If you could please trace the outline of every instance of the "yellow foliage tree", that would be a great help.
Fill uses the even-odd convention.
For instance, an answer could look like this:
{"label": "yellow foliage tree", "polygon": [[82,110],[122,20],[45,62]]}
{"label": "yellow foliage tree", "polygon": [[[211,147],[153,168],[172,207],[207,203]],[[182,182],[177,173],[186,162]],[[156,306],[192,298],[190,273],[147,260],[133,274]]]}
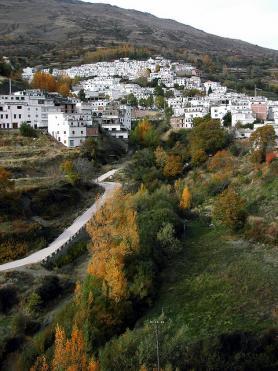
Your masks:
{"label": "yellow foliage tree", "polygon": [[147,119],[142,119],[144,120],[140,121],[137,127],[138,133],[138,139],[141,141],[139,142],[144,142],[145,138],[147,134],[151,129],[152,127],[150,123]]}
{"label": "yellow foliage tree", "polygon": [[181,156],[172,154],[169,154],[167,157],[165,165],[163,171],[163,173],[165,177],[175,177],[178,175],[182,173],[183,166]]}
{"label": "yellow foliage tree", "polygon": [[161,168],[163,168],[165,166],[167,159],[167,154],[161,146],[158,146],[154,152],[155,156],[156,165]]}
{"label": "yellow foliage tree", "polygon": [[44,355],[38,357],[34,366],[29,371],[93,371],[99,371],[99,363],[92,358],[88,361],[86,355],[84,339],[82,332],[75,325],[72,330],[71,337],[67,339],[64,329],[57,325],[55,335],[54,354],[51,366],[47,365],[46,359]]}
{"label": "yellow foliage tree", "polygon": [[182,196],[180,202],[180,208],[185,209],[185,210],[190,208],[191,206],[191,200],[192,198],[191,193],[188,187],[187,186],[183,189]]}
{"label": "yellow foliage tree", "polygon": [[56,91],[56,87],[57,87],[55,78],[50,74],[39,71],[34,74],[31,84],[33,88],[38,89],[44,90],[49,92],[53,92]]}
{"label": "yellow foliage tree", "polygon": [[70,340],[66,338],[65,332],[62,328],[57,325],[56,330],[55,340],[54,355],[52,363],[52,370],[55,371],[65,370],[70,371],[87,371],[89,364],[87,361],[84,340],[82,332],[75,326],[73,327],[71,336]]}
{"label": "yellow foliage tree", "polygon": [[215,202],[213,210],[213,215],[214,219],[225,225],[231,229],[235,230],[240,228],[244,225],[246,217],[245,204],[245,200],[241,198],[239,194],[232,188],[230,187],[218,196]]}
{"label": "yellow foliage tree", "polygon": [[89,265],[88,269],[89,273],[101,279],[104,283],[105,295],[114,300],[119,301],[127,296],[127,283],[124,271],[124,261],[125,257],[138,251],[139,247],[139,237],[136,219],[136,212],[133,208],[130,195],[126,195],[119,189],[112,197],[108,199],[104,206],[97,212],[87,226],[87,230],[92,239],[91,246],[91,250],[93,258]]}

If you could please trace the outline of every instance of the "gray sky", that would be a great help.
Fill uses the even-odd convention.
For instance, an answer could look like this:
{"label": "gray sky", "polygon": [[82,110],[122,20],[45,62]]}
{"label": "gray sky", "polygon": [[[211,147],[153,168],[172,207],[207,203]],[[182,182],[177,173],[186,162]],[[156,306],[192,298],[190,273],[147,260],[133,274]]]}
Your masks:
{"label": "gray sky", "polygon": [[133,9],[151,13],[159,17],[166,18],[170,18],[214,34],[227,37],[236,38],[256,44],[278,50],[278,0],[232,0],[228,1],[222,0],[137,0],[86,0],[87,2],[98,3],[107,3],[124,8]]}

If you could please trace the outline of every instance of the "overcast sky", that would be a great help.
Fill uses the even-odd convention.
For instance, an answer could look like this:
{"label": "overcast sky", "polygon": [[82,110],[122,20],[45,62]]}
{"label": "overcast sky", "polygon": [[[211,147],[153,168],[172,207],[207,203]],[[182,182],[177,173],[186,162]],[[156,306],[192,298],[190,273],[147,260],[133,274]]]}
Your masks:
{"label": "overcast sky", "polygon": [[278,50],[278,0],[174,0],[94,0],[86,0],[87,2],[98,3],[107,3],[121,7],[131,9],[135,9],[151,13],[162,18],[170,18],[214,34],[227,37],[236,38],[256,44]]}

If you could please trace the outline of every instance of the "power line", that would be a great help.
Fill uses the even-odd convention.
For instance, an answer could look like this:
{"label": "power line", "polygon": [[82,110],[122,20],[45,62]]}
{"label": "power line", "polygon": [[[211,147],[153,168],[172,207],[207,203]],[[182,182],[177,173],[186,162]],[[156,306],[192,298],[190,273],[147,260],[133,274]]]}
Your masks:
{"label": "power line", "polygon": [[155,325],[155,330],[156,344],[157,362],[157,370],[160,371],[160,352],[159,335],[159,325],[166,323],[162,320],[151,320],[150,323]]}

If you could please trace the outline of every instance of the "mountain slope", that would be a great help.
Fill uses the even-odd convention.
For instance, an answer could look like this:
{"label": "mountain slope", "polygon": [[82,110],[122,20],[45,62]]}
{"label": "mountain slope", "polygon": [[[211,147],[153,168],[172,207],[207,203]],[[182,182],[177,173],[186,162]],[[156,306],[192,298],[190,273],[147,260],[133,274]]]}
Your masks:
{"label": "mountain slope", "polygon": [[263,48],[241,41],[212,35],[172,20],[158,18],[150,14],[132,10],[127,10],[104,4],[95,4],[72,0],[1,0],[0,7],[0,47],[6,55],[29,55],[56,50],[57,51],[80,47],[88,49],[98,46],[104,46],[113,43],[127,43],[156,48],[186,49],[198,52],[221,53],[227,55],[239,55],[245,57],[261,57],[278,55],[278,51]]}

